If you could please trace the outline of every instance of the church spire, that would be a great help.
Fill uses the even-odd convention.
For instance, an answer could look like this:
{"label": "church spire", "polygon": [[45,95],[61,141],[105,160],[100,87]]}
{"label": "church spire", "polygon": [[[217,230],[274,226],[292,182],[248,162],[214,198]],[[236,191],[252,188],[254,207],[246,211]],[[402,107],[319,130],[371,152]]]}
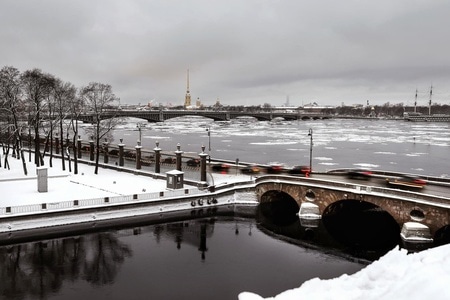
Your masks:
{"label": "church spire", "polygon": [[187,108],[191,106],[191,96],[189,90],[189,69],[187,69],[187,89],[185,99],[184,107]]}

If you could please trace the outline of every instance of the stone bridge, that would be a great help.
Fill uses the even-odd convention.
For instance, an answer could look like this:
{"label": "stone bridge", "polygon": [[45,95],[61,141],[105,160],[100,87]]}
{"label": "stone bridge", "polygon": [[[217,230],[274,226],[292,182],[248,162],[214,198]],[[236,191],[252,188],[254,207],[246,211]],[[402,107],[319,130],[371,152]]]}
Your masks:
{"label": "stone bridge", "polygon": [[[278,118],[283,118],[286,120],[294,120],[327,119],[333,118],[333,116],[328,114],[313,113],[283,112],[243,112],[221,111],[195,110],[143,110],[139,111],[135,110],[110,110],[102,112],[99,116],[101,120],[119,117],[133,117],[143,119],[149,122],[162,122],[169,119],[186,116],[199,116],[212,119],[215,121],[228,121],[240,117],[253,117],[260,121],[269,121]],[[94,123],[95,114],[87,113],[78,116],[78,120],[89,123]]]}
{"label": "stone bridge", "polygon": [[400,228],[407,222],[413,222],[422,224],[428,227],[432,237],[441,230],[448,229],[450,222],[450,198],[445,198],[409,191],[362,185],[340,182],[326,181],[318,179],[286,176],[264,176],[256,179],[256,192],[257,198],[260,203],[275,201],[286,198],[286,194],[298,204],[299,214],[306,211],[306,216],[311,213],[320,216],[329,213],[334,209],[339,209],[339,204],[352,200],[367,202],[386,212],[399,224]]}

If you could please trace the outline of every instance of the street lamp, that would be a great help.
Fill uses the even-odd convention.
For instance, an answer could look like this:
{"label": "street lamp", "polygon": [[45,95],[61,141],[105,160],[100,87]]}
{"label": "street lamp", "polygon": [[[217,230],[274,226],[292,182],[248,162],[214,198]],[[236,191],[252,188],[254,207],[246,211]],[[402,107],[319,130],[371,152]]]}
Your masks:
{"label": "street lamp", "polygon": [[310,156],[309,169],[310,169],[309,171],[311,174],[312,170],[312,156],[313,140],[313,131],[311,127],[309,130],[308,136],[310,136]]}
{"label": "street lamp", "polygon": [[138,142],[140,145],[141,141],[141,124],[139,123],[137,123],[136,126],[138,128],[139,132],[139,138]]}
{"label": "street lamp", "polygon": [[209,126],[208,127],[206,130],[208,134],[208,147],[209,157],[208,159],[210,164],[211,160],[211,130]]}

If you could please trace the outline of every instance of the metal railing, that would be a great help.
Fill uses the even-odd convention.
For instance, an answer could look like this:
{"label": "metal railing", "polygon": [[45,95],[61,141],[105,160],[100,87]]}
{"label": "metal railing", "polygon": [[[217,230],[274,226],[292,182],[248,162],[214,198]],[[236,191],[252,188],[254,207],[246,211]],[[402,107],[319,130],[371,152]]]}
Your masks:
{"label": "metal railing", "polygon": [[57,202],[53,202],[37,204],[0,207],[0,218],[10,216],[23,215],[57,211],[72,210],[87,208],[95,208],[102,207],[106,205],[120,205],[140,202],[150,202],[170,199],[171,198],[179,198],[188,195],[195,195],[206,194],[207,190],[201,190],[194,188],[196,189],[188,189],[166,190],[157,192],[138,194],[104,197],[85,199],[79,199]]}

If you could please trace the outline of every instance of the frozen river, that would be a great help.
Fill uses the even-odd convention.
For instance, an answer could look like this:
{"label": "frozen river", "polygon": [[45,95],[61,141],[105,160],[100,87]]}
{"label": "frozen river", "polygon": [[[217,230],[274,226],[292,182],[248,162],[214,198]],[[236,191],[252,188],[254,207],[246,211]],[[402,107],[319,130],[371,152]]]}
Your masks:
{"label": "frozen river", "polygon": [[191,117],[174,119],[161,123],[150,123],[136,119],[117,129],[114,133],[116,144],[121,137],[127,146],[134,147],[139,135],[137,124],[141,124],[142,145],[147,149],[153,149],[157,140],[164,151],[175,151],[178,143],[186,154],[196,155],[204,145],[213,158],[227,159],[232,161],[251,162],[262,164],[278,162],[288,166],[309,164],[311,139],[308,135],[310,128],[313,132],[312,163],[314,171],[323,171],[339,168],[359,167],[443,177],[450,177],[450,164],[447,159],[450,149],[450,123],[413,123],[400,120],[382,120],[344,119],[305,121],[257,121],[253,119],[234,120],[227,122],[215,122],[208,119]]}

